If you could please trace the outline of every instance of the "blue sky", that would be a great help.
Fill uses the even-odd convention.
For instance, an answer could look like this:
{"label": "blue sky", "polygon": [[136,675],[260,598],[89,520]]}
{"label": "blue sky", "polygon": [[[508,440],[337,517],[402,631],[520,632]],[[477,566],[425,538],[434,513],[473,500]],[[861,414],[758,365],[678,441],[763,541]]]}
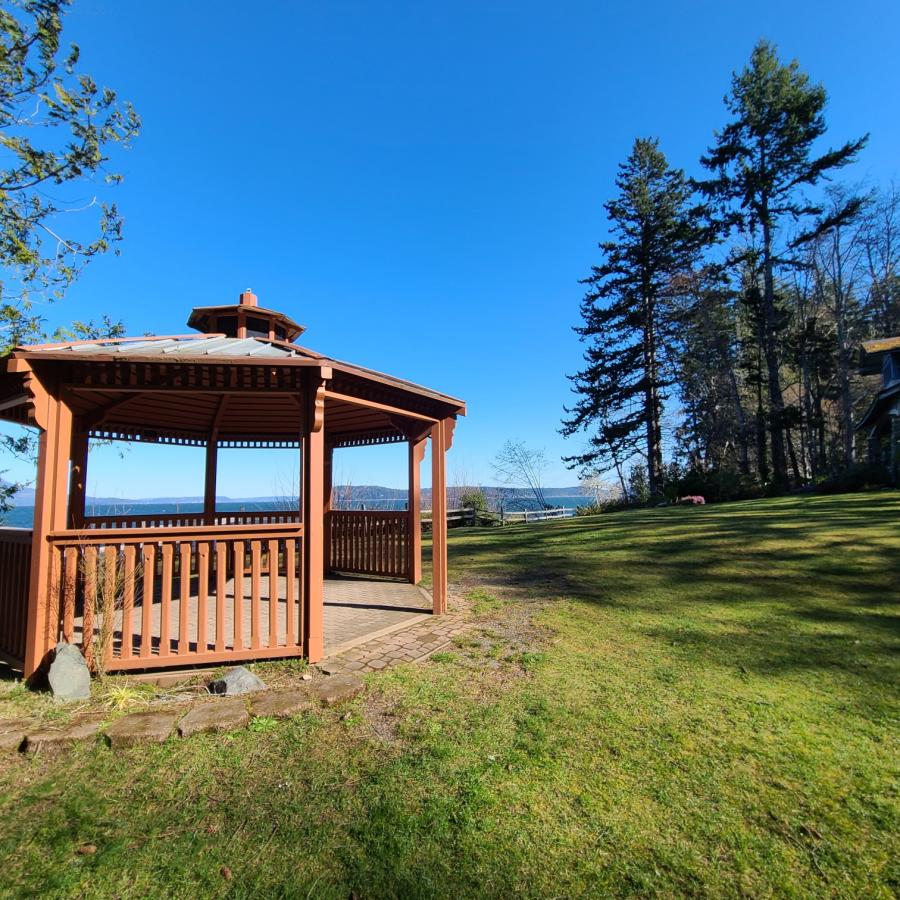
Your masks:
{"label": "blue sky", "polygon": [[[49,314],[55,323],[112,313],[132,332],[180,333],[192,305],[232,301],[249,285],[266,305],[285,310],[309,328],[302,342],[330,354],[415,380],[468,400],[470,414],[458,427],[449,472],[489,482],[491,457],[508,437],[546,448],[551,463],[548,484],[574,483],[558,458],[578,448],[556,434],[569,386],[564,375],[579,366],[581,350],[574,333],[583,276],[595,260],[616,167],[638,135],[657,135],[671,162],[696,175],[696,161],[726,117],[721,97],[758,38],[766,36],[828,88],[830,137],[834,144],[870,131],[871,144],[848,178],[887,182],[898,175],[900,68],[900,4],[893,2],[818,2],[472,3],[227,2],[125,3],[115,0],[76,0],[65,35],[81,44],[83,68],[136,104],[145,126],[133,149],[117,161],[126,181],[113,194],[127,220],[121,257],[99,259]],[[174,456],[171,448],[147,448],[120,461],[107,450],[97,453],[90,489],[122,496],[201,493],[199,455]],[[399,448],[342,458],[340,468],[356,483],[404,484],[405,468]],[[281,463],[250,480],[240,460],[223,466],[220,491],[234,495],[268,494],[291,465]]]}

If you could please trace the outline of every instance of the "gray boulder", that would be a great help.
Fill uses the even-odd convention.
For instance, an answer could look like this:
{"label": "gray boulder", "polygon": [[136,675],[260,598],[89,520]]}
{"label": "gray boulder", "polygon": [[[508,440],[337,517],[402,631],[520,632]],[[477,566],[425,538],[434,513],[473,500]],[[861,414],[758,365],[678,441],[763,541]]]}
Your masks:
{"label": "gray boulder", "polygon": [[80,700],[91,699],[91,675],[82,653],[78,647],[63,641],[57,644],[52,662],[48,674],[49,685],[55,698],[61,700]]}
{"label": "gray boulder", "polygon": [[243,666],[239,666],[229,669],[222,677],[211,682],[208,689],[211,694],[235,695],[264,690],[268,688],[263,681]]}

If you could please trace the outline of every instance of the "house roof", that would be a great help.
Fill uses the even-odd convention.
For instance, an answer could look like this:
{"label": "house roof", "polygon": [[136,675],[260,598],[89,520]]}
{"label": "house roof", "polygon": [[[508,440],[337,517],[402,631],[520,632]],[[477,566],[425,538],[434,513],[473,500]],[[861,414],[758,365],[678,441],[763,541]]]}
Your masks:
{"label": "house roof", "polygon": [[862,418],[856,426],[856,431],[876,425],[879,419],[888,411],[889,411],[900,398],[900,382],[881,391],[875,398],[870,406]]}
{"label": "house roof", "polygon": [[889,352],[900,351],[900,336],[893,336],[866,342],[862,344],[859,370],[861,374],[878,374],[881,370],[883,357]]}

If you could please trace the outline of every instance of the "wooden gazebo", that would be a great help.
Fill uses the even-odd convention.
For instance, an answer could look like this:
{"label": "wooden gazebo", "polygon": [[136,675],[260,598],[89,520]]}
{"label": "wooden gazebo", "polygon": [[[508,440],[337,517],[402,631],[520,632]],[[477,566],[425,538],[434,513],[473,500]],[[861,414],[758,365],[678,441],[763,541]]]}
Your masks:
{"label": "wooden gazebo", "polygon": [[[293,343],[304,329],[282,313],[260,307],[248,290],[237,304],[194,308],[188,322],[198,333],[164,337],[141,337],[19,347],[7,358],[0,380],[0,418],[40,429],[33,530],[0,529],[0,654],[32,676],[60,638],[81,644],[88,658],[101,651],[107,672],[304,655],[312,663],[323,656],[323,581],[329,571],[416,582],[421,579],[419,472],[429,437],[432,443],[433,523],[433,613],[445,612],[447,596],[445,454],[465,403],[412,383],[333,359]],[[197,514],[92,516],[85,514],[89,439],[190,445],[206,447],[204,510]],[[261,512],[216,511],[216,465],[218,448],[236,448],[297,447],[300,490],[296,508]],[[333,449],[400,442],[408,444],[409,502],[406,511],[332,510],[331,465]]]}

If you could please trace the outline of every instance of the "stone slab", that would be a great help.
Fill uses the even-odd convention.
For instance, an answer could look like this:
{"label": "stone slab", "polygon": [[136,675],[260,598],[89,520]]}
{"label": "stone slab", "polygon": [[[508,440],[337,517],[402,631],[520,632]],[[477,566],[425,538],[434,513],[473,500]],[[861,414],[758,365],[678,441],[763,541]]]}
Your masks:
{"label": "stone slab", "polygon": [[99,715],[78,718],[64,726],[56,728],[46,726],[37,730],[29,731],[26,737],[23,749],[26,753],[56,753],[68,749],[75,743],[95,739],[105,716]]}
{"label": "stone slab", "polygon": [[252,714],[258,717],[287,718],[295,715],[311,707],[313,703],[308,689],[274,692],[254,697],[252,701]]}
{"label": "stone slab", "polygon": [[127,715],[117,720],[105,729],[105,735],[112,748],[121,749],[148,743],[162,743],[172,734],[178,717],[177,713],[169,711],[146,711]]}
{"label": "stone slab", "polygon": [[311,685],[309,694],[326,706],[332,706],[356,697],[365,690],[365,685],[361,678],[354,675],[343,675],[339,674],[329,676]]}
{"label": "stone slab", "polygon": [[38,726],[37,720],[24,718],[0,721],[0,752],[17,752],[21,748],[29,730]]}
{"label": "stone slab", "polygon": [[188,737],[194,734],[208,732],[226,732],[246,727],[249,722],[249,715],[244,699],[236,698],[200,704],[189,711],[181,720],[178,725],[178,731],[181,737]]}

